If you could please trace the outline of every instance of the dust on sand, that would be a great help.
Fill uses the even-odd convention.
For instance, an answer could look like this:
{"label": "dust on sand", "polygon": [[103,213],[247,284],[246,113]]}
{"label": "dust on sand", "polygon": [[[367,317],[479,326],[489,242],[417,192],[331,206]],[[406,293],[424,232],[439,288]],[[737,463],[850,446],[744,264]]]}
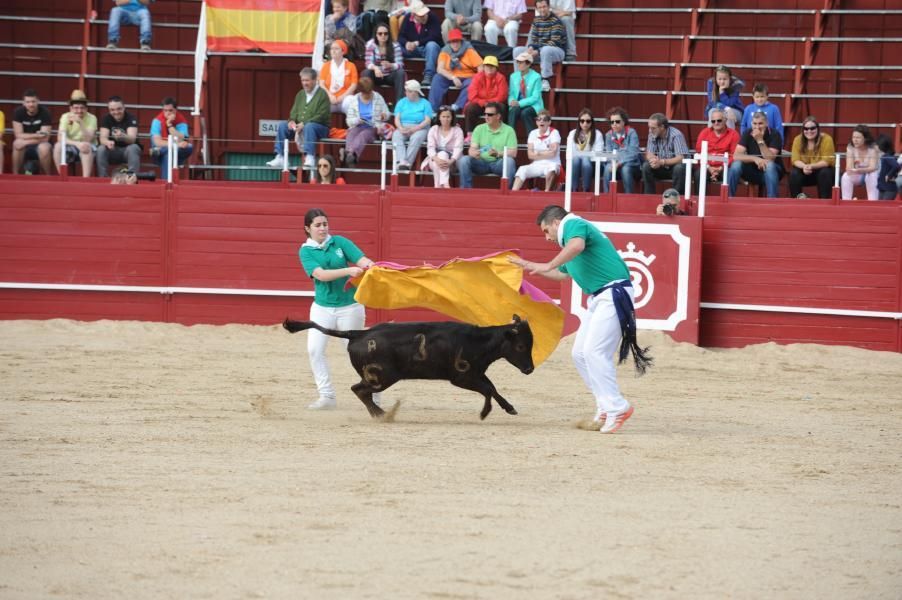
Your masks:
{"label": "dust on sand", "polygon": [[521,414],[511,417],[496,407],[484,423],[477,418],[483,398],[443,382],[401,382],[383,395],[385,403],[403,402],[392,423],[373,421],[349,389],[356,380],[340,343],[330,341],[329,354],[340,404],[334,412],[310,412],[305,407],[315,396],[303,336],[290,336],[278,326],[193,326],[107,321],[89,323],[55,320],[0,322],[0,473],[0,597],[7,598],[688,598],[898,598],[902,585],[902,355],[838,347],[766,344],[739,350],[708,350],[673,342],[663,335],[641,331],[640,342],[652,345],[656,363],[645,378],[634,378],[629,364],[620,368],[622,388],[638,409],[619,434],[607,436],[573,427],[593,412],[593,405],[569,360],[569,339],[533,375],[525,376],[506,363],[496,363],[488,374]]}

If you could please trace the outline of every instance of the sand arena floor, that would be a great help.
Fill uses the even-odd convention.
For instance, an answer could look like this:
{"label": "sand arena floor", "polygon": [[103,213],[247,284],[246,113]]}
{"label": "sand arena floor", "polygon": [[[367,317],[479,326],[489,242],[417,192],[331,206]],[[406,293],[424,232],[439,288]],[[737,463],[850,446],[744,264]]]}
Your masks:
{"label": "sand arena floor", "polygon": [[592,413],[592,404],[569,361],[569,338],[533,375],[525,376],[506,363],[497,363],[488,374],[521,414],[513,417],[496,408],[485,422],[479,422],[480,396],[437,382],[404,382],[389,390],[385,400],[403,402],[394,423],[373,422],[348,389],[355,377],[337,340],[329,345],[340,408],[324,413],[304,409],[315,395],[306,356],[305,334],[289,335],[277,327],[177,325],[53,320],[0,322],[0,598],[899,598],[902,593],[902,355],[845,348],[770,344],[738,350],[707,350],[675,343],[658,333],[642,332],[640,341],[653,344],[656,366],[639,380],[622,366],[621,384],[638,411],[619,434],[607,436],[573,427]]}

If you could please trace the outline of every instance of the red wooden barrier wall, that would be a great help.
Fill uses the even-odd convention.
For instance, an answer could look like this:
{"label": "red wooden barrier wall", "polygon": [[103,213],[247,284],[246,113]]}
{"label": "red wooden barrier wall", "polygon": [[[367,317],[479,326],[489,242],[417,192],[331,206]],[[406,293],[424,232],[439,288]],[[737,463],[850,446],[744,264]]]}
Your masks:
{"label": "red wooden barrier wall", "polygon": [[[5,177],[0,194],[0,282],[290,290],[312,290],[298,263],[297,248],[303,237],[303,213],[313,205],[326,209],[336,230],[351,237],[373,258],[411,264],[440,263],[457,256],[475,256],[506,248],[520,248],[527,257],[550,258],[556,248],[543,240],[534,224],[535,215],[547,202],[563,202],[560,194],[551,194],[406,190],[384,194],[372,186],[321,187],[185,182],[168,190],[162,183],[124,187],[76,179]],[[899,319],[798,314],[705,308],[711,302],[902,313],[902,204],[857,202],[835,206],[822,202],[735,200],[709,203],[704,223],[701,344],[711,346],[736,346],[765,341],[835,343],[885,350],[902,351],[902,330]],[[46,318],[163,320],[184,323],[275,323],[288,314],[305,315],[310,298],[226,295],[0,289],[0,318]],[[649,196],[595,197],[574,194],[574,212],[598,211],[646,221],[656,199]],[[536,283],[555,297],[560,294],[556,285],[538,277]],[[432,318],[426,311],[404,311],[402,318]],[[372,319],[400,318],[377,312]]]}

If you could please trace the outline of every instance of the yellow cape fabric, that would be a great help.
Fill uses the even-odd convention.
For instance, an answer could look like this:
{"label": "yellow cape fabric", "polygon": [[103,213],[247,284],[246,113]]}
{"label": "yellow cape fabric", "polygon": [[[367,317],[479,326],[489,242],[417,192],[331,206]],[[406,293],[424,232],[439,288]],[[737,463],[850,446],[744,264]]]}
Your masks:
{"label": "yellow cape fabric", "polygon": [[482,326],[492,326],[510,323],[514,313],[528,320],[534,337],[532,356],[536,367],[553,352],[561,338],[565,317],[563,310],[551,301],[534,300],[528,293],[520,294],[523,272],[521,268],[510,263],[506,258],[516,253],[507,251],[477,260],[456,259],[438,268],[430,265],[397,269],[377,265],[370,268],[360,277],[352,281],[357,287],[355,299],[369,308],[394,309],[417,307],[427,308],[461,321]]}

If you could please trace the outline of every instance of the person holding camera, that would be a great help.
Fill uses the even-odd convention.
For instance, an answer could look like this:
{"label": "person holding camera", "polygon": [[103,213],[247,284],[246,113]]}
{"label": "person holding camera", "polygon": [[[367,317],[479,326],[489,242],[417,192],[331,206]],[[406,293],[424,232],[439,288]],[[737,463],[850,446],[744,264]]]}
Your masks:
{"label": "person holding camera", "polygon": [[126,111],[121,96],[111,96],[108,101],[108,113],[101,121],[99,132],[100,142],[96,153],[97,175],[106,178],[109,174],[109,164],[127,164],[129,171],[137,173],[140,169],[141,151],[141,145],[137,143],[138,135],[138,118]]}
{"label": "person holding camera", "polygon": [[667,216],[684,215],[687,213],[680,208],[680,193],[674,188],[669,188],[662,194],[662,203],[657,208],[655,213],[659,216]]}
{"label": "person holding camera", "polygon": [[174,139],[177,150],[176,167],[181,166],[193,152],[193,146],[189,143],[188,128],[188,121],[178,112],[176,99],[167,96],[162,102],[162,110],[153,120],[150,131],[152,143],[151,154],[155,163],[159,164],[161,179],[168,179],[169,166],[168,162],[168,140],[171,135]]}

